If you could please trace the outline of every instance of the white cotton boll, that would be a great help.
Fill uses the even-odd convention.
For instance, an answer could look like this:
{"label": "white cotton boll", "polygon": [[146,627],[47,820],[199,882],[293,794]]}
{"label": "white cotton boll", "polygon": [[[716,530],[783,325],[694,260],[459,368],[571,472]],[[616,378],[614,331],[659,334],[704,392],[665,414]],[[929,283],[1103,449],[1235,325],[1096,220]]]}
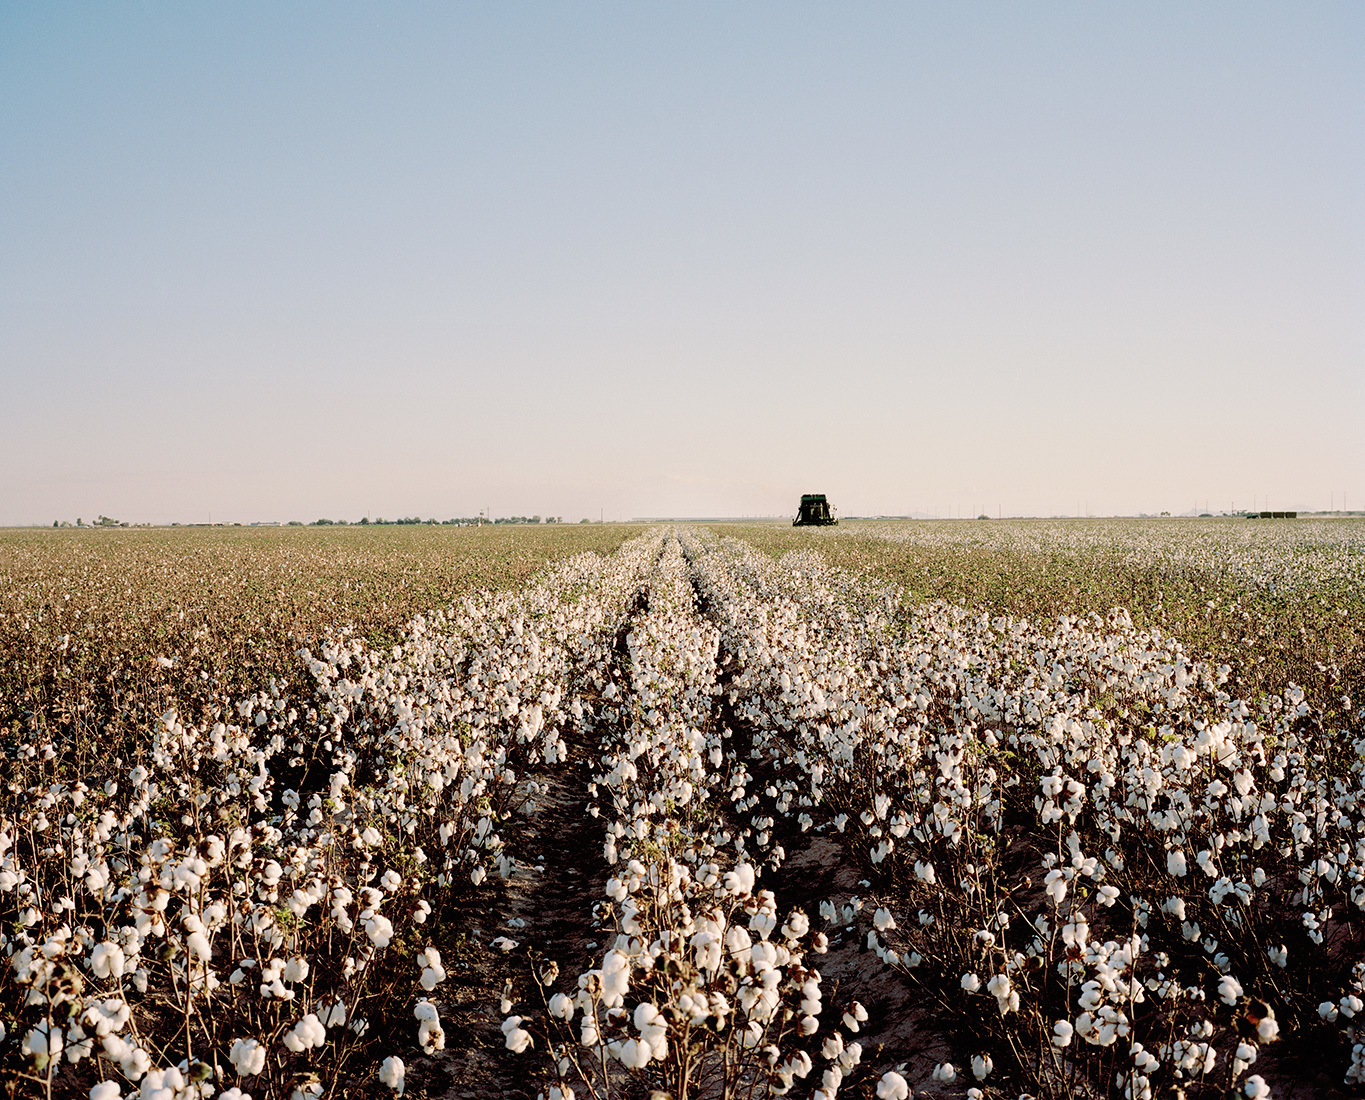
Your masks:
{"label": "white cotton boll", "polygon": [[868,1019],[866,1010],[859,1002],[854,1001],[842,1015],[843,1026],[851,1033],[857,1033],[860,1029],[860,1025]]}
{"label": "white cotton boll", "polygon": [[798,1031],[803,1036],[813,1035],[818,1029],[819,1025],[818,1019],[814,1016],[810,1015],[801,1016]]}
{"label": "white cotton boll", "polygon": [[934,1080],[946,1083],[950,1083],[956,1079],[957,1073],[955,1067],[950,1063],[943,1063],[936,1065],[933,1075]]}
{"label": "white cotton boll", "polygon": [[379,1081],[396,1091],[397,1095],[402,1095],[405,1085],[405,1066],[403,1060],[396,1056],[390,1056],[385,1059],[381,1066],[379,1073]]}
{"label": "white cotton boll", "polygon": [[111,941],[105,941],[96,945],[91,954],[91,971],[97,977],[102,979],[123,977],[127,960],[121,946]]}
{"label": "white cotton boll", "polygon": [[630,958],[619,951],[611,950],[604,957],[601,971],[602,991],[601,998],[604,1006],[609,1008],[620,1006],[629,987],[631,967]]}
{"label": "white cotton boll", "polygon": [[524,1018],[517,1016],[512,1016],[504,1020],[501,1027],[505,1037],[506,1048],[513,1053],[520,1053],[533,1045],[531,1034],[519,1026]]}
{"label": "white cotton boll", "polygon": [[551,997],[548,1003],[548,1009],[550,1016],[567,1021],[571,1019],[574,1013],[574,1003],[565,993],[558,993]]}
{"label": "white cotton boll", "polygon": [[89,1093],[89,1100],[121,1100],[121,1091],[117,1083],[112,1081],[103,1081],[92,1087]]}
{"label": "white cotton boll", "polygon": [[238,1075],[242,1077],[258,1075],[264,1068],[266,1055],[266,1047],[254,1039],[238,1039],[232,1045],[229,1056]]}
{"label": "white cotton boll", "polygon": [[475,867],[470,876],[472,883],[476,886],[481,885],[485,879],[487,873],[485,868],[481,865]]}
{"label": "white cotton boll", "polygon": [[63,1041],[61,1034],[61,1028],[53,1028],[50,1033],[44,1021],[23,1038],[22,1048],[24,1053],[41,1056],[46,1055],[53,1059],[59,1058]]}
{"label": "white cotton boll", "polygon": [[884,908],[879,908],[875,911],[874,918],[874,925],[878,931],[885,931],[895,929],[897,925],[890,911]]}
{"label": "white cotton boll", "polygon": [[640,1041],[647,1044],[650,1048],[652,1057],[657,1060],[663,1060],[667,1055],[667,1044],[666,1040],[667,1020],[658,1010],[656,1006],[649,1002],[642,1002],[635,1010],[633,1020],[636,1028],[640,1033]]}
{"label": "white cotton boll", "polygon": [[366,920],[364,927],[366,934],[376,948],[382,949],[388,947],[393,935],[393,927],[391,922],[385,917],[381,915],[376,915]]}
{"label": "white cotton boll", "polygon": [[1244,1084],[1243,1093],[1251,1100],[1260,1100],[1270,1095],[1270,1088],[1261,1076],[1259,1074],[1248,1077]]}
{"label": "white cotton boll", "polygon": [[580,1041],[582,1046],[590,1049],[596,1047],[600,1041],[600,1036],[595,1017],[586,1013],[581,1023],[580,1032]]}
{"label": "white cotton boll", "polygon": [[1070,1021],[1063,1019],[1054,1023],[1051,1041],[1053,1045],[1059,1048],[1064,1048],[1070,1044],[1074,1033],[1074,1028]]}
{"label": "white cotton boll", "polygon": [[1167,855],[1167,862],[1168,872],[1175,877],[1185,877],[1188,871],[1186,859],[1182,849],[1171,849]]}
{"label": "white cotton boll", "polygon": [[962,989],[969,993],[975,993],[980,989],[981,983],[978,975],[974,973],[967,973],[962,976],[960,983]]}
{"label": "white cotton boll", "polygon": [[325,1041],[325,1031],[316,1015],[310,1013],[302,1018],[294,1028],[284,1034],[282,1041],[286,1048],[293,1052],[298,1053],[316,1046],[321,1046]]}
{"label": "white cotton boll", "polygon": [[650,1061],[652,1054],[649,1044],[641,1040],[630,1039],[609,1044],[608,1049],[609,1053],[629,1069],[643,1069]]}
{"label": "white cotton boll", "polygon": [[979,1055],[973,1056],[972,1062],[972,1073],[976,1080],[983,1080],[993,1071],[993,1061],[989,1055]]}
{"label": "white cotton boll", "polygon": [[1243,995],[1243,988],[1238,980],[1230,975],[1225,975],[1220,979],[1219,988],[1219,998],[1226,1004],[1234,1006]]}
{"label": "white cotton boll", "polygon": [[301,982],[307,978],[309,971],[309,963],[301,957],[296,956],[288,960],[284,966],[283,975],[284,980],[294,983]]}
{"label": "white cotton boll", "polygon": [[724,888],[728,894],[736,896],[747,896],[752,893],[755,881],[755,872],[753,866],[746,863],[737,865],[732,871],[726,873],[723,879]]}
{"label": "white cotton boll", "polygon": [[876,1092],[877,1100],[908,1100],[910,1093],[908,1083],[902,1075],[894,1071],[889,1071],[880,1078],[877,1085]]}

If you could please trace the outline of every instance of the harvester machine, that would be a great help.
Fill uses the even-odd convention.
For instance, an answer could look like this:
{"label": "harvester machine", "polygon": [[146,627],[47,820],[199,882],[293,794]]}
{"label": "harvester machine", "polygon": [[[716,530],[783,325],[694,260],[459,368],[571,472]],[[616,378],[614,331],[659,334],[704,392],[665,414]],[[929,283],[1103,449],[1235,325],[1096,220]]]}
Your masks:
{"label": "harvester machine", "polygon": [[838,521],[834,514],[834,510],[827,500],[825,494],[803,494],[800,501],[799,512],[793,522],[793,526],[827,526],[836,525]]}

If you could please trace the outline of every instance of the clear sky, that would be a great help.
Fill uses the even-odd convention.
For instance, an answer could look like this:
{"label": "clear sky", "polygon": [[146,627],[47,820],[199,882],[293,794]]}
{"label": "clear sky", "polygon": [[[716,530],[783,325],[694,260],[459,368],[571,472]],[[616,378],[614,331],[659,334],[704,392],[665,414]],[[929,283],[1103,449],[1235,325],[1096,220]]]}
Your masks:
{"label": "clear sky", "polygon": [[1365,5],[1358,3],[1180,3],[596,4],[3,3],[0,23],[0,524],[93,517],[171,522],[541,513],[568,518],[793,513],[801,491],[825,491],[843,513],[1101,513],[1239,507],[1365,507]]}

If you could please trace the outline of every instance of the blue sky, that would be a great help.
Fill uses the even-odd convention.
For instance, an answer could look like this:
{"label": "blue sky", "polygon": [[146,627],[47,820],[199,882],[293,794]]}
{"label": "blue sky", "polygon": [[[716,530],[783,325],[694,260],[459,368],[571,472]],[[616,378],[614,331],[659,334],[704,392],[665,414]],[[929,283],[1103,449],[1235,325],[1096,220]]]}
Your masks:
{"label": "blue sky", "polygon": [[1307,508],[1365,504],[1365,16],[1359,4],[952,4],[480,5],[10,4],[0,7],[0,461],[0,524],[106,514],[136,521],[277,520],[412,514],[713,515],[791,512],[801,491],[826,491],[844,513],[1132,513],[1252,504]]}

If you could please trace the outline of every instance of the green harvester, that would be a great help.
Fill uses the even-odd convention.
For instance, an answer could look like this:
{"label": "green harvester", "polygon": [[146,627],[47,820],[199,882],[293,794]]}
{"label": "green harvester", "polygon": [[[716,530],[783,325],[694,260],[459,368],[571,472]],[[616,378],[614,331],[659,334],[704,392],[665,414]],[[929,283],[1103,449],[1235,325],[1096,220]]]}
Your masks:
{"label": "green harvester", "polygon": [[837,525],[838,521],[833,514],[833,509],[827,500],[825,494],[802,494],[798,515],[793,521],[793,526],[828,526]]}

